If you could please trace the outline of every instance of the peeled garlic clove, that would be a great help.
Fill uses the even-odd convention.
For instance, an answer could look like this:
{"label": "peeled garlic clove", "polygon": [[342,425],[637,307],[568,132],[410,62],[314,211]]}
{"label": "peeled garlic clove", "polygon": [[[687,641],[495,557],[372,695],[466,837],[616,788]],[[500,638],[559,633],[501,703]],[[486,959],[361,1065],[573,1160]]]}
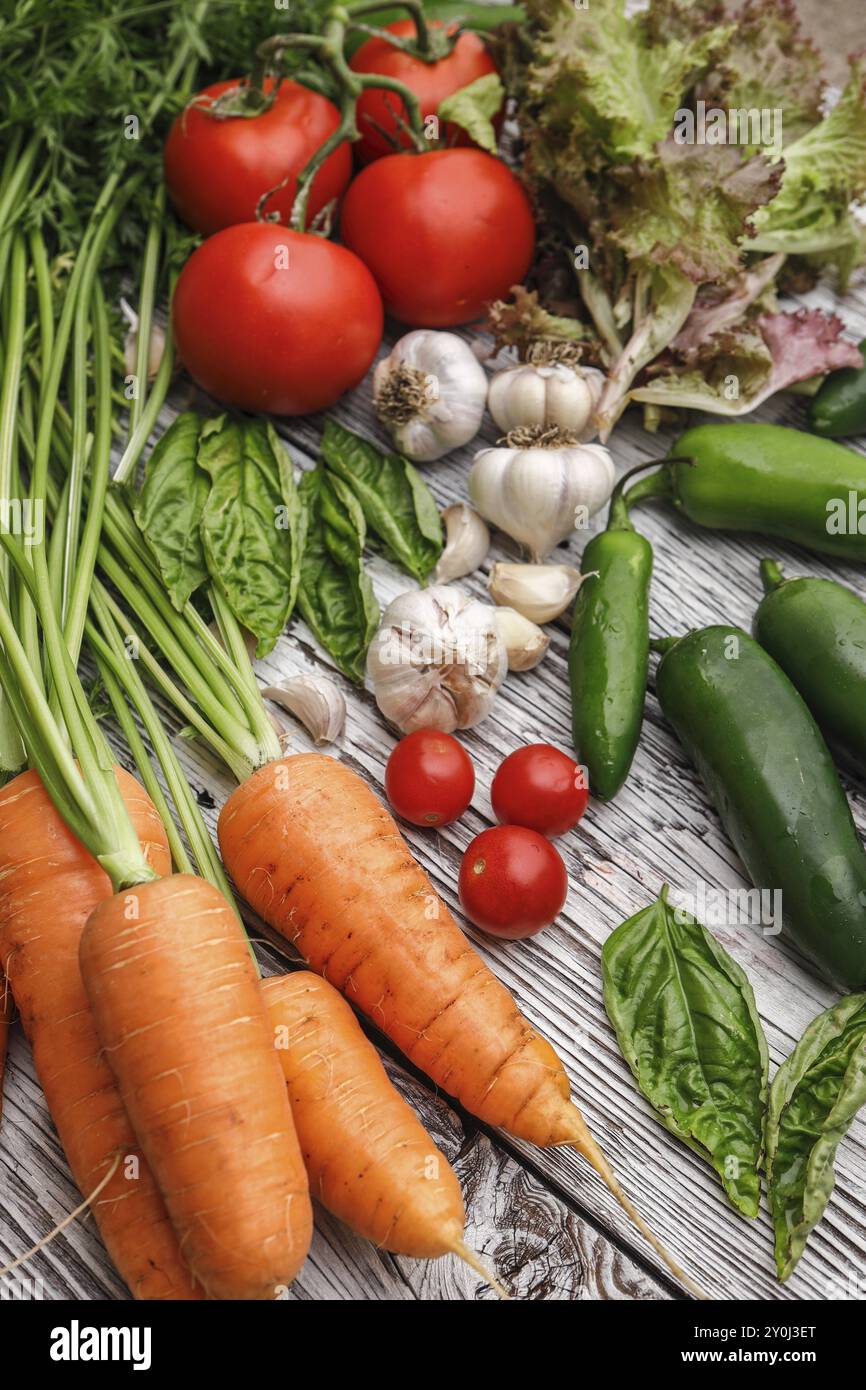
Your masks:
{"label": "peeled garlic clove", "polygon": [[339,738],[345,726],[346,704],[343,694],[334,683],[325,677],[312,674],[303,674],[288,680],[281,685],[265,687],[262,691],[262,695],[290,713],[304,725],[316,745],[331,744]]}
{"label": "peeled garlic clove", "polygon": [[487,526],[477,512],[464,503],[449,506],[442,514],[446,535],[446,543],[433,577],[437,583],[444,583],[470,574],[480,567],[487,555],[490,547],[490,535]]}
{"label": "peeled garlic clove", "polygon": [[488,584],[489,592],[496,603],[516,609],[518,613],[536,624],[543,624],[553,620],[565,611],[573,601],[583,577],[575,568],[564,565],[537,565],[498,563],[493,566]]}
{"label": "peeled garlic clove", "polygon": [[486,374],[469,345],[455,334],[420,328],[404,335],[374,370],[373,391],[376,412],[402,454],[416,462],[430,462],[471,441],[479,430],[486,405],[488,384]]}
{"label": "peeled garlic clove", "polygon": [[526,671],[532,669],[539,664],[548,649],[550,640],[549,636],[536,624],[511,607],[498,607],[496,611],[496,625],[500,636],[506,647],[509,671]]}

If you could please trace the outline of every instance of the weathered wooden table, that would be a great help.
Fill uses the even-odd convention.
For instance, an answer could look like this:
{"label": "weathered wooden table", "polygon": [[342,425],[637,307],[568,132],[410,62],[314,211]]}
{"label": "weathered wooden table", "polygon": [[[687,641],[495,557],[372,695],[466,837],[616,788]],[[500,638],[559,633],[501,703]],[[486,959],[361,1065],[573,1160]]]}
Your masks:
{"label": "weathered wooden table", "polygon": [[[780,1288],[773,1275],[771,1227],[766,1212],[752,1224],[731,1211],[711,1170],[663,1129],[635,1090],[602,1008],[599,952],[610,929],[654,897],[664,881],[685,892],[742,887],[746,881],[697,780],[650,691],[640,749],[629,782],[612,806],[591,805],[578,830],[561,842],[570,877],[569,902],[557,923],[532,941],[501,944],[469,929],[474,942],[567,1063],[576,1099],[630,1194],[670,1249],[713,1296],[720,1298],[862,1298],[866,1289],[866,1122],[858,1118],[838,1154],[838,1187],[790,1284]],[[517,1297],[533,1299],[666,1299],[682,1295],[587,1165],[568,1151],[541,1152],[484,1130],[389,1058],[388,1065],[461,1175],[468,1208],[467,1238]],[[765,554],[784,561],[790,573],[833,574],[866,596],[863,572],[759,539],[704,533],[666,510],[646,508],[638,521],[656,549],[651,621],[657,635],[726,619],[748,627],[760,594],[757,561]],[[473,836],[491,822],[489,783],[501,757],[524,742],[545,741],[570,748],[566,623],[558,622],[544,663],[530,673],[510,675],[488,719],[463,739],[477,769],[477,793],[466,817],[440,834],[408,830],[413,849],[450,907],[457,910],[455,887],[460,854]],[[0,1265],[40,1239],[79,1202],[18,1028],[13,1031],[0,1142]],[[291,1290],[295,1299],[473,1299],[493,1296],[455,1258],[423,1263],[379,1253],[319,1208],[311,1257]],[[778,942],[746,926],[714,929],[753,981],[774,1067],[787,1055],[809,1021],[835,997]],[[27,1265],[45,1298],[124,1298],[127,1293],[108,1261],[91,1218],[84,1218],[63,1232]],[[394,741],[371,697],[336,675],[350,705],[346,733],[336,752],[381,792],[385,762]],[[330,667],[298,619],[260,669],[267,684],[297,672]],[[231,783],[203,747],[181,739],[178,747],[212,824]],[[619,470],[665,452],[668,438],[645,434],[636,411],[621,423],[611,443]],[[472,447],[427,468],[425,475],[442,507],[464,497]],[[366,381],[334,412],[344,423],[381,441]],[[315,458],[322,417],[280,424],[299,467]],[[411,583],[380,557],[369,563],[382,604]],[[841,307],[852,337],[866,336],[866,291],[849,293]],[[802,424],[804,404],[791,395],[760,411],[759,418]],[[206,410],[215,408],[181,379],[161,424],[195,400]],[[843,774],[860,830],[866,833],[866,782]],[[508,539],[498,536],[489,561],[517,554]],[[577,564],[586,538],[577,537],[558,553]],[[481,573],[461,583],[479,598],[486,597]],[[260,952],[268,970],[279,969],[279,956],[263,943]],[[489,420],[477,445],[494,440],[496,428]],[[820,290],[806,302],[828,305],[830,295]],[[291,742],[295,750],[310,746],[299,729]]]}

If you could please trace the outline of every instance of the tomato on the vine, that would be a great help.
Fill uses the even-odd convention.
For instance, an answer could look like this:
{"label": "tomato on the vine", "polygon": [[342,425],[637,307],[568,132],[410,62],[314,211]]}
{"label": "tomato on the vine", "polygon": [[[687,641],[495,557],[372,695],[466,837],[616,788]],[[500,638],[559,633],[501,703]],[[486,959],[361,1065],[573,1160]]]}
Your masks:
{"label": "tomato on the vine", "polygon": [[[430,62],[398,48],[381,38],[373,36],[359,48],[350,61],[350,68],[359,73],[375,74],[397,79],[417,96],[423,117],[436,116],[441,101],[473,82],[498,70],[481,38],[472,32],[462,31],[449,54]],[[408,148],[411,142],[405,130],[407,115],[401,96],[382,88],[368,88],[360,96],[357,108],[357,123],[362,137],[355,147],[363,164],[393,152],[398,147]],[[469,136],[457,126],[449,125],[441,133],[448,146],[470,144]],[[387,31],[402,39],[415,35],[415,23],[409,18],[386,25]],[[441,21],[427,21],[431,30],[442,29]],[[458,26],[448,25],[449,34]]]}
{"label": "tomato on the vine", "polygon": [[223,403],[249,411],[288,415],[306,414],[329,406],[364,377],[380,343],[383,324],[382,300],[370,272],[352,252],[321,237],[292,231],[274,223],[254,222],[226,228],[204,242],[187,261],[178,280],[172,304],[172,322],[180,359],[196,382]]}
{"label": "tomato on the vine", "polygon": [[429,828],[445,825],[459,818],[469,806],[474,789],[474,771],[470,758],[460,743],[451,735],[432,729],[423,729],[410,734],[398,743],[391,754],[386,768],[385,785],[388,798],[397,815],[415,825]]}
{"label": "tomato on the vine", "polygon": [[552,923],[561,910],[567,897],[568,883],[564,862],[549,840],[537,832],[521,826],[501,825],[484,831],[473,840],[464,854],[459,875],[459,899],[465,913],[475,925],[493,935],[508,939],[519,939],[533,935]]}
{"label": "tomato on the vine", "polygon": [[[279,214],[279,220],[288,223],[300,170],[339,126],[339,113],[333,103],[320,94],[284,78],[270,107],[256,115],[209,115],[219,97],[239,85],[239,80],[219,82],[205,88],[173,122],[164,150],[165,179],[171,200],[183,222],[206,236],[231,225],[254,221],[262,195],[282,185],[267,202],[265,212]],[[327,204],[343,195],[352,174],[351,146],[345,141],[329,156],[313,180],[307,212],[308,223]],[[265,93],[273,91],[273,78],[264,82]]]}
{"label": "tomato on the vine", "polygon": [[555,837],[565,834],[577,824],[586,809],[589,793],[583,768],[564,753],[549,744],[534,744],[516,750],[503,761],[494,777],[491,789],[491,801],[496,818],[501,822],[528,827],[548,837]]}
{"label": "tomato on the vine", "polygon": [[368,165],[352,182],[342,205],[341,239],[367,263],[381,290],[387,312],[416,327],[448,327],[477,320],[489,302],[508,295],[512,286],[523,279],[534,255],[535,231],[530,203],[523,187],[502,161],[476,148],[389,155]]}

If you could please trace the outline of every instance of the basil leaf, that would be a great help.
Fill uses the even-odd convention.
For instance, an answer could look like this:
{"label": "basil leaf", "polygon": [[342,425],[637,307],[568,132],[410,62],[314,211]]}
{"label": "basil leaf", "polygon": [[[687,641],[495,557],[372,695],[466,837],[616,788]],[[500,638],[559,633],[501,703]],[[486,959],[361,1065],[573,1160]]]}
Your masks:
{"label": "basil leaf", "polygon": [[732,1204],[747,1217],[758,1215],[764,1115],[767,1098],[768,1053],[752,990],[744,973],[703,926],[668,903],[666,887],[657,901],[618,927],[605,942],[602,952],[604,1003],[620,1046],[642,1093],[657,1111],[666,1127],[713,1165]]}
{"label": "basil leaf", "polygon": [[[306,536],[298,598],[300,612],[317,641],[329,653],[340,670],[359,685],[364,683],[366,650],[380,623],[380,612],[369,577],[363,566],[363,530],[355,529],[352,536],[351,511],[340,508],[333,492],[333,480],[329,480],[322,468],[303,474],[299,489],[306,516]],[[340,524],[332,524],[335,512]],[[363,515],[358,518],[363,528]]]}
{"label": "basil leaf", "polygon": [[201,530],[209,573],[226,597],[238,621],[258,637],[256,656],[264,656],[273,648],[293,609],[300,579],[301,509],[287,452],[272,427],[260,421],[236,422],[223,415],[202,425],[197,459],[212,481],[201,519]]}
{"label": "basil leaf", "polygon": [[154,448],[146,464],[143,484],[134,501],[135,519],[156,559],[164,582],[174,607],[181,611],[192,594],[207,578],[208,572],[200,531],[201,519],[209,489],[208,477],[196,463],[201,420],[194,412],[179,416],[162,436]]}
{"label": "basil leaf", "polygon": [[823,1214],[835,1185],[834,1162],[837,1147],[866,1099],[866,993],[848,996],[812,1021],[792,1053],[777,1071],[771,1088],[766,1130],[768,1193],[775,1234],[775,1254],[778,1277],[782,1282],[789,1277],[805,1248],[808,1236]]}
{"label": "basil leaf", "polygon": [[471,138],[474,143],[495,156],[498,150],[497,137],[493,119],[504,106],[505,90],[498,73],[488,73],[449,95],[439,105],[437,113],[440,120],[456,124]]}
{"label": "basil leaf", "polygon": [[443,547],[442,524],[435,501],[417,470],[402,456],[382,454],[376,447],[328,418],[323,435],[320,454],[326,467],[345,482],[358,498],[368,525],[381,541],[389,557],[422,584],[437,565]]}

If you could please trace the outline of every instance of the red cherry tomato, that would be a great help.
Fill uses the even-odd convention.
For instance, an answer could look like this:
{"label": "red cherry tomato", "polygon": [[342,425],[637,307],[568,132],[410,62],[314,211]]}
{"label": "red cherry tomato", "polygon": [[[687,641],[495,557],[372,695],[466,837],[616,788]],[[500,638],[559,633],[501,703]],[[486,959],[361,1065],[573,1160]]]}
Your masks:
{"label": "red cherry tomato", "polygon": [[459,877],[459,896],[462,908],[473,923],[493,935],[509,939],[518,939],[533,935],[552,923],[561,910],[567,896],[568,882],[564,863],[558,852],[544,836],[522,826],[502,825],[484,831],[471,842],[462,860]]}
{"label": "red cherry tomato", "polygon": [[[386,40],[374,37],[363,44],[349,62],[355,72],[381,75],[398,79],[417,96],[423,117],[434,115],[445,98],[480,78],[496,72],[496,67],[482,40],[474,33],[463,31],[448,55],[434,62],[427,62],[395,47]],[[355,147],[363,164],[394,152],[397,146],[408,147],[411,142],[401,124],[408,120],[402,99],[393,92],[380,88],[369,88],[360,95],[357,110],[357,122],[362,138]],[[458,127],[450,125],[442,132],[448,146],[471,144],[469,137]],[[400,37],[415,36],[415,23],[410,19],[386,25],[388,32]],[[429,28],[441,29],[441,23],[433,21]]]}
{"label": "red cherry tomato", "polygon": [[420,155],[398,154],[375,160],[354,179],[342,203],[341,238],[370,268],[380,288],[388,313],[416,327],[447,327],[478,320],[489,302],[508,294],[512,286],[523,279],[533,257],[535,234],[529,199],[517,179],[501,161],[478,149],[443,149]]}
{"label": "red cherry tomato", "polygon": [[[238,79],[209,85],[173,122],[164,150],[165,178],[171,200],[183,222],[206,236],[234,224],[254,221],[261,196],[285,180],[285,186],[268,201],[265,211],[279,213],[280,220],[287,223],[295,193],[297,174],[340,123],[337,108],[322,95],[289,80],[282,81],[273,104],[259,115],[216,117],[208,114],[207,105],[238,84]],[[308,223],[329,201],[341,198],[351,177],[352,159],[349,143],[343,143],[331,154],[313,180],[307,214]],[[272,91],[273,79],[266,79],[265,91]]]}
{"label": "red cherry tomato", "polygon": [[465,811],[471,800],[475,783],[474,770],[468,754],[459,742],[449,734],[430,729],[415,732],[402,739],[395,747],[387,764],[385,782],[387,796],[397,815],[417,826],[434,827],[445,825],[459,818]]}
{"label": "red cherry tomato", "polygon": [[575,826],[584,814],[589,796],[583,769],[563,752],[547,744],[535,744],[517,750],[504,759],[494,778],[491,789],[491,801],[496,818],[501,822],[528,827],[546,836],[555,837],[565,834]]}
{"label": "red cherry tomato", "polygon": [[296,233],[274,223],[246,223],[224,229],[205,241],[186,262],[178,281],[172,305],[172,321],[180,359],[197,383],[223,403],[249,411],[288,415],[306,414],[329,406],[365,376],[381,340],[383,321],[381,298],[370,272],[352,252],[318,236]]}

